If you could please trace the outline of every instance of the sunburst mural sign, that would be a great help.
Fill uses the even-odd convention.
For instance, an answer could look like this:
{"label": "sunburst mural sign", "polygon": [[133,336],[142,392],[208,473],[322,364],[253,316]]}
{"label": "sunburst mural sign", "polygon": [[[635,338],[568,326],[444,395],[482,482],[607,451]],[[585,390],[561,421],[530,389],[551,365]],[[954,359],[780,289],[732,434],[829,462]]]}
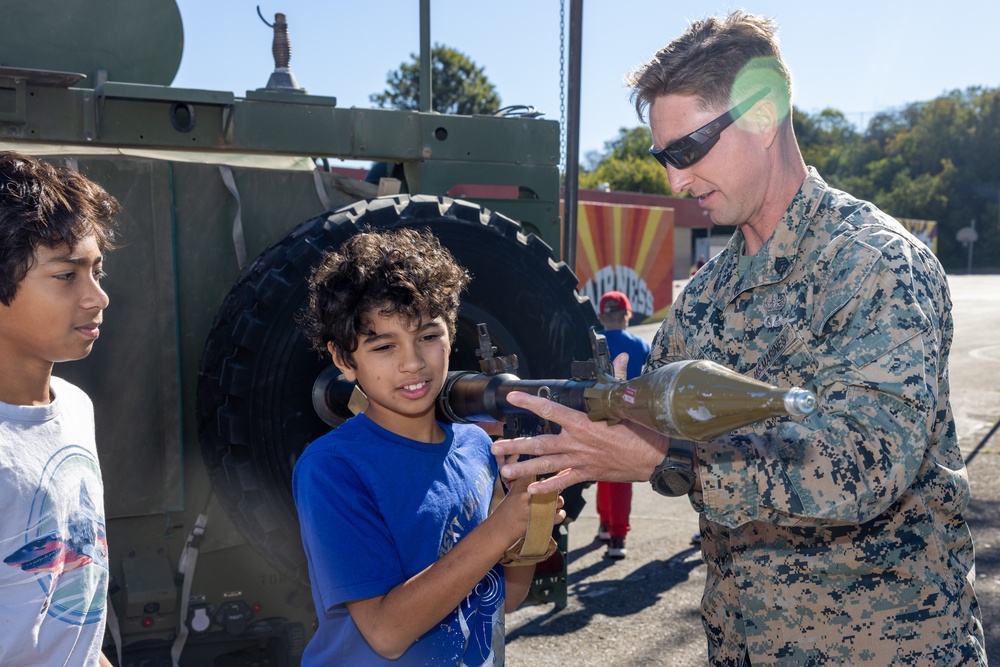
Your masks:
{"label": "sunburst mural sign", "polygon": [[633,324],[662,319],[672,303],[674,243],[674,212],[672,208],[586,202],[578,204],[576,271],[579,293],[589,296],[595,308],[602,294],[610,290],[619,290],[629,297],[634,313]]}

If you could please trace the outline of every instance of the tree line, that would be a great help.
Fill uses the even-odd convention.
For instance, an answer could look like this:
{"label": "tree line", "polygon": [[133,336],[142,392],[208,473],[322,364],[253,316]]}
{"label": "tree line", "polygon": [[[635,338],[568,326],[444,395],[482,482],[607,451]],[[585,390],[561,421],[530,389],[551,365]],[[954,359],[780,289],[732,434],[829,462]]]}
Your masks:
{"label": "tree line", "polygon": [[[959,231],[974,225],[978,238],[972,249],[973,270],[1000,271],[1000,89],[972,87],[953,91],[926,102],[916,102],[875,115],[861,131],[838,110],[828,108],[812,115],[793,108],[793,125],[806,163],[815,167],[829,184],[871,202],[894,217],[938,221],[937,253],[947,270],[965,270],[970,259],[969,247],[958,240]],[[671,194],[665,170],[647,154],[651,141],[648,127],[621,128],[617,136],[605,143],[604,150],[587,155],[579,175],[580,188],[596,188],[606,182],[611,190],[663,194]],[[500,96],[486,74],[465,55],[441,44],[432,48],[434,109],[443,113],[493,113],[500,105]],[[388,75],[385,92],[369,96],[378,107],[419,108],[419,68],[416,55],[411,53],[411,61]]]}
{"label": "tree line", "polygon": [[[812,115],[793,108],[793,125],[806,163],[815,167],[830,185],[872,202],[894,217],[938,221],[938,256],[947,269],[964,271],[969,264],[969,247],[958,240],[959,230],[974,225],[977,237],[972,254],[973,271],[1000,271],[1000,89],[972,87],[950,92],[927,102],[917,102],[873,116],[863,131],[857,129],[842,112],[829,108]],[[613,190],[671,194],[665,171],[646,154],[651,141],[648,127],[621,128],[617,137],[605,143],[604,151],[590,155],[580,174],[580,187],[593,188],[604,182]]]}

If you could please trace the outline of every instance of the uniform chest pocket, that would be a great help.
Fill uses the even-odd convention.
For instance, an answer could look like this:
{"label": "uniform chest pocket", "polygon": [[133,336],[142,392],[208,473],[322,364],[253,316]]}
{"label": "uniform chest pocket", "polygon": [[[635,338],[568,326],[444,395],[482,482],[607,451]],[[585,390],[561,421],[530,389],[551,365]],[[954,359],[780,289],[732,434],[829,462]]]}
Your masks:
{"label": "uniform chest pocket", "polygon": [[786,324],[762,354],[753,370],[753,374],[756,379],[781,387],[800,387],[812,390],[818,370],[817,361],[794,324]]}

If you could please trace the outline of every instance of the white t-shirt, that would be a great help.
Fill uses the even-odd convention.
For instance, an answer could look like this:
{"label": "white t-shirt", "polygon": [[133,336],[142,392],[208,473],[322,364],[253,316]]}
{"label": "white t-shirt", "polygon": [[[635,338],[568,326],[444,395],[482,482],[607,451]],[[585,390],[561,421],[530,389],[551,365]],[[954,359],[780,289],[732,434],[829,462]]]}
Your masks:
{"label": "white t-shirt", "polygon": [[103,484],[97,456],[92,402],[82,390],[60,379],[52,377],[53,402],[42,406],[19,406],[0,403],[0,558],[0,666],[15,667],[30,665],[86,667],[97,665],[105,628],[108,576],[108,554],[105,529]]}

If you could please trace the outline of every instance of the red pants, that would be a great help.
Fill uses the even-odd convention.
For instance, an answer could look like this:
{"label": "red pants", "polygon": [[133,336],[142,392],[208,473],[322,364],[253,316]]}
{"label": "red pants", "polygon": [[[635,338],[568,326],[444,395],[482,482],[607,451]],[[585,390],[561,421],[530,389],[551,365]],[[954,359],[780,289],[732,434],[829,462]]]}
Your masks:
{"label": "red pants", "polygon": [[609,534],[613,537],[625,537],[630,528],[629,523],[632,495],[632,483],[626,483],[597,481],[597,508],[600,524],[607,524]]}

